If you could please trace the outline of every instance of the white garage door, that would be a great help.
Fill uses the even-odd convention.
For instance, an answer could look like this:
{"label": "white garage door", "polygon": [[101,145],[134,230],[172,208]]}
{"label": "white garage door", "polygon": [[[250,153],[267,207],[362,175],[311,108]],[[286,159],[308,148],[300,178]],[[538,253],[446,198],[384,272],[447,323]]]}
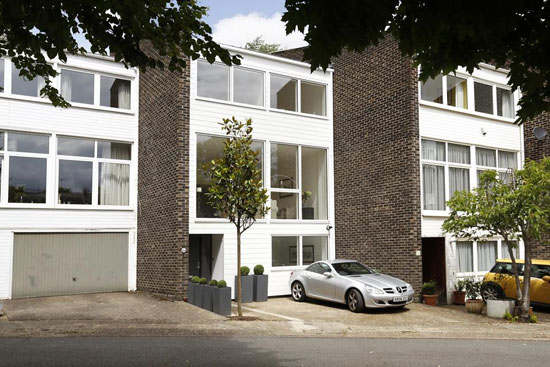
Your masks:
{"label": "white garage door", "polygon": [[12,298],[31,297],[117,291],[128,291],[128,233],[26,233],[14,235]]}

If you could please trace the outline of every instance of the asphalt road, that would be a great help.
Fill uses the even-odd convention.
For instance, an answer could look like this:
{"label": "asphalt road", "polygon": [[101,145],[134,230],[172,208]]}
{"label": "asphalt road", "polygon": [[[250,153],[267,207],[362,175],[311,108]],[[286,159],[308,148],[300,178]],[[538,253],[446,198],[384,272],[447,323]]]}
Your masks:
{"label": "asphalt road", "polygon": [[536,341],[512,341],[433,339],[390,339],[258,337],[254,338],[220,337],[73,337],[69,338],[10,338],[0,339],[0,366],[236,366],[339,366],[461,366],[547,366],[550,359],[550,342]]}

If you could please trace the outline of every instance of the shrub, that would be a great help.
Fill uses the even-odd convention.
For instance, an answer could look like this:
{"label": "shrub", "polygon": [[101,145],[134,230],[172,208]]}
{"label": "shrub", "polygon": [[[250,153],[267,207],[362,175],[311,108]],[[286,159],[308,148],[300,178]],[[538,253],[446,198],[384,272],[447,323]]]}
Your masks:
{"label": "shrub", "polygon": [[480,294],[481,282],[473,278],[465,278],[464,280],[464,284],[466,292],[466,298],[469,299],[477,299]]}
{"label": "shrub", "polygon": [[463,280],[458,280],[454,287],[457,292],[463,292],[465,289],[465,281]]}
{"label": "shrub", "polygon": [[241,266],[240,270],[240,274],[241,276],[245,276],[249,275],[250,271],[250,268],[246,266]]}
{"label": "shrub", "polygon": [[225,280],[220,280],[217,284],[218,287],[221,288],[225,288],[227,285]]}
{"label": "shrub", "polygon": [[218,282],[214,279],[212,279],[209,283],[210,286],[217,286],[218,284]]}
{"label": "shrub", "polygon": [[191,280],[192,283],[198,283],[200,278],[197,276],[193,276]]}
{"label": "shrub", "polygon": [[199,280],[199,284],[207,284],[207,279],[205,278],[200,278]]}
{"label": "shrub", "polygon": [[538,323],[538,319],[536,315],[535,314],[531,314],[533,315],[530,315],[530,320],[529,318],[530,323]]}
{"label": "shrub", "polygon": [[437,290],[437,284],[435,280],[430,280],[432,281],[427,282],[422,285],[422,294],[427,295],[435,295]]}
{"label": "shrub", "polygon": [[254,267],[254,274],[257,275],[262,275],[264,272],[264,267],[260,264],[259,264]]}

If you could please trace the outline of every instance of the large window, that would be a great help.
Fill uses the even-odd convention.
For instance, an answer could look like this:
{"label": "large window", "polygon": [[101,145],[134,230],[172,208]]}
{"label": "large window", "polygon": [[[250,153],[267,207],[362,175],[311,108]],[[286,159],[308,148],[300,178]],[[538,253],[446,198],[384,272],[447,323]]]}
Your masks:
{"label": "large window", "polygon": [[9,159],[9,181],[8,202],[13,203],[46,203],[47,175],[49,144],[49,136],[45,135],[14,133],[7,133],[7,144]]}
{"label": "large window", "polygon": [[104,76],[101,76],[100,81],[100,106],[124,109],[130,110],[131,106],[131,82],[128,80]]}
{"label": "large window", "polygon": [[235,67],[233,70],[234,82],[234,93],[233,98],[234,102],[242,103],[251,105],[264,106],[264,73],[259,71]]}
{"label": "large window", "polygon": [[477,182],[479,186],[481,176],[484,171],[492,169],[497,171],[499,178],[505,182],[509,182],[513,171],[518,168],[517,165],[517,152],[512,152],[492,149],[482,148],[476,148],[477,178]]}
{"label": "large window", "polygon": [[287,77],[275,75],[271,75],[270,82],[270,107],[278,109],[292,111],[297,111],[297,87],[298,83],[297,80]]}
{"label": "large window", "polygon": [[94,104],[94,75],[89,73],[80,72],[63,69],[61,71],[61,95],[69,102],[74,102],[88,104]]}
{"label": "large window", "polygon": [[317,261],[328,259],[328,236],[272,236],[272,267],[296,266],[307,265]]}
{"label": "large window", "polygon": [[272,143],[271,148],[271,218],[276,219],[298,219],[298,199],[299,193],[298,170],[298,146]]}
{"label": "large window", "polygon": [[324,220],[328,219],[328,194],[327,171],[327,158],[325,149],[302,147],[301,152],[302,162],[301,166],[302,174],[302,219],[319,219]]}
{"label": "large window", "polygon": [[[469,241],[456,241],[456,258],[455,263],[459,276],[476,274],[480,275],[492,269],[495,264],[497,259],[509,258],[506,242],[500,239],[493,239],[489,240]],[[513,241],[514,250],[513,251],[516,258],[520,258],[520,250],[517,241]]]}
{"label": "large window", "polygon": [[40,97],[40,90],[45,86],[44,77],[38,76],[31,80],[29,80],[25,77],[19,75],[19,70],[12,64],[12,82],[11,93],[14,94],[33,97]]}
{"label": "large window", "polygon": [[229,101],[229,73],[230,69],[227,65],[215,63],[211,64],[204,60],[199,60],[197,63],[197,96]]}

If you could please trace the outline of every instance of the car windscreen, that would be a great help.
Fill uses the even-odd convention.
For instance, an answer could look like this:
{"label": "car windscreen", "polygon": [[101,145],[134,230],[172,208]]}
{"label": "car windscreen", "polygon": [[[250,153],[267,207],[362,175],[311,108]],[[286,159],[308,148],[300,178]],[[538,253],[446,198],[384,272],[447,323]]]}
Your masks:
{"label": "car windscreen", "polygon": [[332,265],[333,267],[339,275],[352,275],[371,274],[375,273],[371,269],[357,262],[346,262],[342,263],[333,263]]}

